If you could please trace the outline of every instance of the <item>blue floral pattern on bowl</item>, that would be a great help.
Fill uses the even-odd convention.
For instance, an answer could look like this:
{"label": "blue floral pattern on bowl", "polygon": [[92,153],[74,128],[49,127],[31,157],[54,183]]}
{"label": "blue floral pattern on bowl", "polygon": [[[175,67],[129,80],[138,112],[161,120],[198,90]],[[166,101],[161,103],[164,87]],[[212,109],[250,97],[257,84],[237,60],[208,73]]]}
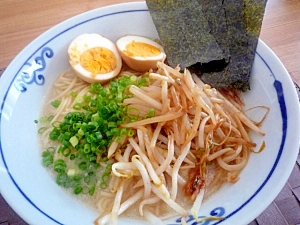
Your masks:
{"label": "blue floral pattern on bowl", "polygon": [[[210,225],[215,222],[216,222],[216,219],[209,219],[213,217],[220,218],[219,221],[222,220],[225,213],[225,208],[221,207],[217,207],[211,211],[209,216],[198,216],[199,222],[195,219],[193,215],[190,214],[186,219],[185,218],[187,224],[194,225]],[[166,225],[181,225],[182,223],[182,219],[181,217],[177,219],[176,218],[175,223],[169,223]],[[200,219],[207,218],[207,220],[202,220]]]}
{"label": "blue floral pattern on bowl", "polygon": [[45,83],[45,79],[44,75],[40,74],[38,74],[46,68],[46,58],[51,58],[55,55],[52,49],[48,47],[46,47],[41,50],[41,55],[36,57],[35,58],[31,63],[27,62],[24,65],[21,71],[16,78],[14,85],[17,90],[21,92],[26,92],[27,90],[27,85],[33,84],[34,83],[38,85],[42,85]]}

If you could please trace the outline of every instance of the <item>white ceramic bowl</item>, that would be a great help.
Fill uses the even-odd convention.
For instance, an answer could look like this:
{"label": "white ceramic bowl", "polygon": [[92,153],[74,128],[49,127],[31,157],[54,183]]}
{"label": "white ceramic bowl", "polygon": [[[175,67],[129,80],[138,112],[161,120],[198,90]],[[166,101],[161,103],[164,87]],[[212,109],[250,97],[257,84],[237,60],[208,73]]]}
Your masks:
{"label": "white ceramic bowl", "polygon": [[[91,209],[86,207],[70,196],[55,183],[41,164],[41,158],[37,140],[37,128],[34,120],[39,118],[39,113],[45,97],[50,89],[53,82],[61,72],[69,68],[67,57],[67,48],[72,39],[83,33],[90,32],[100,33],[115,42],[119,37],[129,34],[146,36],[150,38],[158,38],[157,33],[145,3],[140,2],[117,5],[96,9],[77,16],[59,24],[46,32],[31,43],[14,59],[0,79],[0,129],[0,181],[1,193],[14,210],[26,221],[31,225],[38,224],[48,225],[61,224],[73,225],[92,224],[98,213]],[[249,162],[241,174],[240,179],[237,183],[224,185],[218,192],[206,201],[200,211],[199,216],[217,215],[226,218],[219,222],[206,222],[202,224],[247,224],[259,215],[274,199],[280,191],[287,180],[294,165],[299,147],[299,109],[297,95],[290,77],[282,64],[274,54],[263,42],[259,40],[251,78],[251,90],[243,95],[247,108],[256,105],[264,105],[272,108],[262,127],[267,134],[263,137],[253,135],[255,142],[260,143],[265,139],[266,145],[264,151],[259,154],[252,154]],[[144,221],[138,221],[128,218],[120,218],[120,224],[148,224]],[[177,217],[165,223],[170,225],[181,224]],[[187,224],[192,224],[195,222],[191,216]]]}

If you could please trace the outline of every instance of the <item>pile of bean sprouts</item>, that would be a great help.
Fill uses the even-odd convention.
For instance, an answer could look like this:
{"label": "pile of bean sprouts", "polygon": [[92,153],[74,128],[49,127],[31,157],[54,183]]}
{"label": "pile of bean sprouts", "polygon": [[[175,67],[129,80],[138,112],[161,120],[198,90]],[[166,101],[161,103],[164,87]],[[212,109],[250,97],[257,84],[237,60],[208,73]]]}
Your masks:
{"label": "pile of bean sprouts", "polygon": [[[139,120],[131,123],[121,124],[121,127],[134,129],[136,134],[131,137],[124,136],[121,141],[113,141],[108,149],[108,157],[112,163],[110,180],[107,189],[101,191],[99,199],[97,199],[100,216],[95,220],[95,224],[116,224],[120,215],[128,211],[136,211],[140,216],[154,224],[163,224],[161,213],[173,212],[181,217],[183,225],[189,213],[179,196],[183,194],[191,206],[191,213],[198,222],[198,213],[204,198],[215,186],[219,186],[225,182],[236,182],[239,178],[239,174],[246,165],[250,154],[256,145],[251,139],[248,132],[251,130],[261,135],[265,133],[259,128],[260,122],[255,122],[248,118],[242,109],[243,105],[240,99],[226,95],[204,83],[196,76],[191,74],[188,70],[180,71],[180,67],[172,68],[159,61],[157,71],[149,71],[149,84],[143,88],[132,85],[127,89],[133,96],[122,101],[133,115],[138,113]],[[60,118],[72,109],[73,100],[67,97],[71,91],[78,93],[78,96],[85,95],[88,91],[89,85],[78,79],[61,76],[56,83],[57,88],[64,90],[54,98],[63,100],[52,121]],[[150,109],[154,109],[155,115],[149,118],[145,117]],[[122,72],[121,76],[127,76],[132,73]],[[48,138],[46,131],[43,138]]]}

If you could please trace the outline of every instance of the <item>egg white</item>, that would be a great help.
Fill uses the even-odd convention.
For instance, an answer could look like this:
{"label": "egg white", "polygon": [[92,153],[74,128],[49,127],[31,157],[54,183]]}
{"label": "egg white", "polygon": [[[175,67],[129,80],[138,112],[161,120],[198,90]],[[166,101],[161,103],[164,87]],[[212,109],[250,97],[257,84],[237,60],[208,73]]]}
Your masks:
{"label": "egg white", "polygon": [[[117,40],[116,45],[119,52],[122,58],[127,65],[134,70],[141,72],[145,72],[150,70],[151,69],[156,69],[158,65],[156,65],[158,61],[162,61],[164,60],[166,56],[163,48],[161,45],[154,41],[145,37],[131,35],[127,35]],[[153,46],[159,49],[160,50],[160,54],[155,56],[149,56],[145,57],[137,56],[129,56],[126,52],[126,46],[132,42],[134,42],[132,41],[145,43]]]}
{"label": "egg white", "polygon": [[[85,33],[87,34],[82,34],[75,38],[70,44],[68,50],[69,62],[71,66],[77,75],[79,77],[89,83],[96,83],[94,82],[104,83],[108,81],[119,74],[122,66],[122,59],[114,43],[101,35],[94,33]],[[83,67],[80,62],[80,58],[83,53],[88,50],[97,47],[101,47],[109,49],[114,55],[116,59],[117,67],[112,71],[107,73],[103,73],[94,75]]]}

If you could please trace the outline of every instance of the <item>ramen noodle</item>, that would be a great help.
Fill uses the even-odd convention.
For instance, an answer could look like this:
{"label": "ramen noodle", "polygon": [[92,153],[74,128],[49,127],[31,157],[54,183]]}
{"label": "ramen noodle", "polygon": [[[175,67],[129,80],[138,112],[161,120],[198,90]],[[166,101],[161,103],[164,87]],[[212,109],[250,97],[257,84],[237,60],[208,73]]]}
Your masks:
{"label": "ramen noodle", "polygon": [[[133,80],[146,79],[145,85],[140,86],[131,84],[124,90],[129,94],[118,105],[126,108],[127,118],[137,118],[131,121],[129,119],[118,125],[118,130],[126,129],[131,131],[130,135],[125,133],[122,137],[113,137],[106,150],[106,161],[97,161],[101,166],[98,170],[103,172],[104,168],[108,168],[107,185],[101,189],[97,183],[95,197],[99,211],[99,217],[95,220],[95,224],[116,224],[120,215],[129,211],[135,211],[138,215],[152,223],[163,223],[162,215],[172,214],[182,217],[182,224],[188,215],[186,204],[190,205],[191,213],[197,221],[200,221],[197,214],[205,197],[209,196],[225,182],[234,182],[238,181],[240,173],[247,164],[250,155],[256,145],[251,139],[249,132],[251,130],[261,135],[265,133],[259,128],[260,122],[253,122],[243,111],[243,102],[230,91],[221,92],[202,82],[197,76],[193,75],[187,70],[181,71],[179,67],[172,68],[159,61],[157,70],[148,72],[142,75],[124,69],[119,76],[126,76]],[[61,120],[69,113],[73,111],[79,97],[90,96],[91,100],[96,96],[90,93],[90,85],[79,79],[70,72],[66,72],[61,75],[54,84],[55,91],[52,100],[60,100],[60,105],[56,108],[49,125]],[[53,154],[54,160],[65,159],[68,168],[73,168],[74,162],[67,157],[63,156],[61,151],[54,150]],[[54,146],[48,137],[54,127],[50,127],[41,135],[45,146]],[[74,176],[75,171],[68,169],[68,176]],[[219,220],[223,218],[211,217],[206,219]],[[76,93],[76,98],[72,97],[69,93]],[[71,147],[71,153],[75,150]]]}

